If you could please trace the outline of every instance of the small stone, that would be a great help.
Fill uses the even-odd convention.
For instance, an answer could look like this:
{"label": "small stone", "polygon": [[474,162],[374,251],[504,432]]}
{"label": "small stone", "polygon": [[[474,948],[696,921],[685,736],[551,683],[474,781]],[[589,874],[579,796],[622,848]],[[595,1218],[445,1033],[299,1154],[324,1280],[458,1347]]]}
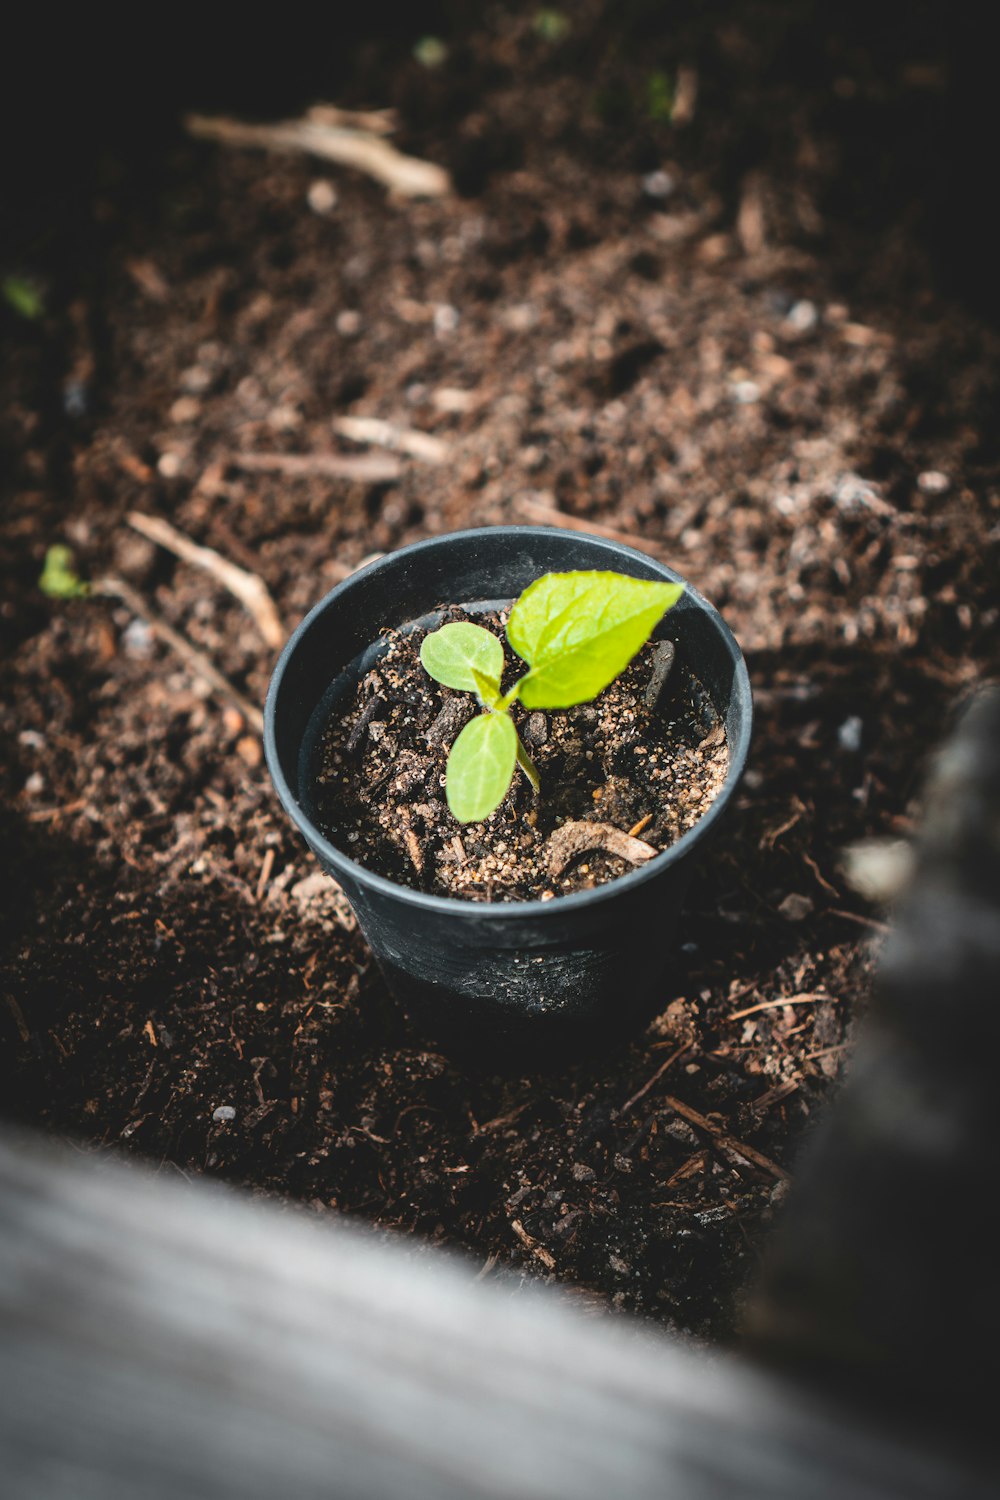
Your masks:
{"label": "small stone", "polygon": [[143,620],[135,617],[122,632],[122,646],[126,655],[138,659],[145,659],[152,653],[154,641],[153,633],[149,625]]}
{"label": "small stone", "polygon": [[353,309],[344,309],[337,316],[335,322],[336,331],[343,337],[348,338],[356,337],[361,330],[362,322],[360,313]]}
{"label": "small stone", "polygon": [[918,477],[917,484],[921,492],[930,496],[939,496],[947,493],[951,486],[951,482],[949,476],[940,471],[934,470],[923,471]]}
{"label": "small stone", "polygon": [[837,733],[838,743],[841,749],[850,754],[856,754],[861,750],[864,724],[862,719],[856,715],[850,715],[839,727]]}
{"label": "small stone", "polygon": [[256,768],[260,766],[263,756],[262,746],[259,739],[253,735],[243,735],[237,742],[235,748],[238,756],[249,768]]}
{"label": "small stone", "polygon": [[790,328],[799,333],[806,333],[811,331],[816,325],[818,321],[818,312],[815,304],[808,300],[803,299],[795,302],[786,315],[785,321]]}
{"label": "small stone", "polygon": [[201,395],[207,392],[213,383],[213,376],[211,371],[204,366],[196,364],[190,367],[181,374],[179,382],[182,391],[190,395]]}
{"label": "small stone", "polygon": [[740,380],[733,383],[731,387],[733,398],[739,405],[749,405],[754,404],[760,400],[761,393],[760,388],[755,382],[748,380]]}
{"label": "small stone", "polygon": [[655,643],[652,649],[652,669],[644,696],[645,705],[652,712],[660,712],[665,708],[670,696],[671,678],[676,659],[676,647],[673,641],[666,640]]}
{"label": "small stone", "polygon": [[789,893],[782,901],[778,907],[778,913],[786,920],[795,922],[802,921],[814,911],[814,904],[811,898],[806,895],[798,893]]}
{"label": "small stone", "polygon": [[30,797],[38,796],[44,789],[45,785],[45,780],[41,773],[35,771],[26,780],[24,786],[24,793]]}
{"label": "small stone", "polygon": [[545,715],[538,711],[530,713],[523,732],[523,737],[527,744],[534,748],[540,747],[546,743],[548,738],[548,723]]}
{"label": "small stone", "polygon": [[212,1118],[213,1122],[218,1123],[229,1123],[235,1120],[236,1116],[236,1111],[234,1107],[229,1105],[224,1105],[216,1108],[213,1113]]}
{"label": "small stone", "polygon": [[201,415],[201,404],[195,396],[185,395],[178,398],[172,405],[169,413],[171,422],[175,424],[186,424],[194,421]]}
{"label": "small stone", "polygon": [[656,200],[664,200],[670,197],[676,190],[676,182],[673,176],[667,171],[660,169],[651,172],[642,177],[641,182],[642,189],[645,195]]}
{"label": "small stone", "polygon": [[336,206],[338,199],[336,189],[328,179],[318,179],[311,183],[307,191],[307,201],[311,210],[319,216],[325,216],[330,214]]}
{"label": "small stone", "polygon": [[435,334],[439,337],[444,337],[454,332],[458,328],[460,314],[454,307],[448,304],[439,304],[434,307],[433,322]]}
{"label": "small stone", "polygon": [[168,450],[159,456],[157,464],[157,469],[161,476],[168,479],[173,479],[179,477],[183,468],[183,459],[180,454],[172,450]]}
{"label": "small stone", "polygon": [[577,1162],[572,1166],[572,1175],[575,1181],[583,1183],[594,1181],[596,1175],[593,1169],[586,1164]]}

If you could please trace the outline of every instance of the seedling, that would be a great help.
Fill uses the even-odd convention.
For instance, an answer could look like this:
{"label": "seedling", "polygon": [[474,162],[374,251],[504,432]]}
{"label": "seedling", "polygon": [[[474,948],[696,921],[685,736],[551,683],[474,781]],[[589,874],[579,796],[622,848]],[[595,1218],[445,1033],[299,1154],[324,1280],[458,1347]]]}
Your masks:
{"label": "seedling", "polygon": [[49,597],[59,599],[68,599],[86,596],[90,591],[90,585],[77,574],[72,550],[63,544],[54,544],[47,549],[42,573],[38,581],[39,588]]}
{"label": "seedling", "polygon": [[507,623],[507,641],[530,669],[504,693],[500,690],[505,657],[501,641],[487,629],[469,622],[448,623],[424,638],[419,658],[430,676],[447,687],[475,693],[484,711],[466,725],[453,744],[447,762],[446,794],[450,810],[460,823],[477,822],[492,813],[504,798],[519,764],[537,793],[541,778],[515,727],[509,711],[516,701],[529,709],[564,709],[593,699],[619,675],[647,641],[658,622],[683,594],[683,585],[640,580],[613,572],[580,571],[546,574],[527,587],[514,604]]}

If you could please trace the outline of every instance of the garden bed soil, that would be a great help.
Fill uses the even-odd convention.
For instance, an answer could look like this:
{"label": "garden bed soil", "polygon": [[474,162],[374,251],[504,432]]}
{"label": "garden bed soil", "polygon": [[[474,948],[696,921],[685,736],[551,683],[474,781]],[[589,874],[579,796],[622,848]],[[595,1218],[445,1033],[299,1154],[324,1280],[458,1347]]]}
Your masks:
{"label": "garden bed soil", "polygon": [[[372,43],[345,80],[339,103],[398,105],[404,148],[454,168],[460,192],[428,203],[391,201],[376,182],[316,162],[192,143],[179,129],[99,158],[60,195],[57,161],[38,180],[39,215],[2,271],[38,277],[45,310],[34,320],[0,304],[4,338],[0,764],[6,893],[0,913],[0,1109],[92,1151],[131,1151],[164,1173],[228,1178],[303,1213],[350,1217],[424,1245],[461,1247],[483,1275],[553,1279],[588,1301],[717,1338],[730,1337],[798,1150],[837,1084],[869,988],[886,917],[846,886],[839,851],[859,838],[909,836],[926,759],[963,692],[998,668],[996,574],[1000,511],[997,335],[941,291],[928,266],[924,192],[948,98],[920,68],[919,6],[890,45],[842,15],[807,34],[779,8],[745,5],[635,39],[598,6],[579,8],[564,43],[540,36],[530,7],[484,11],[436,72]],[[212,686],[149,622],[180,631],[250,703],[261,704],[275,653],[225,588],[130,527],[134,510],[158,516],[265,580],[287,627],[370,554],[467,526],[540,522],[613,533],[673,565],[725,612],[747,655],[756,697],[756,745],[727,829],[696,872],[660,1013],[648,1031],[599,1058],[516,1075],[469,1070],[427,1044],[389,997],[347,906],[286,821],[269,786],[254,717]],[[419,458],[396,450],[396,477],[332,477],[327,460],[363,452],[331,424],[346,415],[376,417],[438,441]],[[59,602],[37,588],[48,546],[68,543],[83,574],[133,590]],[[671,115],[652,69],[677,82],[684,65],[686,118]]]}
{"label": "garden bed soil", "polygon": [[[647,645],[629,667],[594,702],[552,715],[512,708],[514,722],[539,772],[544,793],[538,797],[519,771],[498,810],[481,822],[459,826],[445,802],[446,763],[451,744],[478,708],[473,695],[456,692],[430,679],[418,654],[427,629],[387,632],[383,655],[358,684],[353,700],[338,703],[320,737],[313,790],[317,823],[333,843],[362,865],[396,882],[433,894],[483,901],[546,900],[612,880],[665,849],[692,828],[722,789],[728,763],[725,729],[705,689],[677,659],[673,644]],[[506,614],[469,615],[454,607],[441,618],[483,625],[502,639]],[[523,667],[505,645],[507,677],[513,679]]]}

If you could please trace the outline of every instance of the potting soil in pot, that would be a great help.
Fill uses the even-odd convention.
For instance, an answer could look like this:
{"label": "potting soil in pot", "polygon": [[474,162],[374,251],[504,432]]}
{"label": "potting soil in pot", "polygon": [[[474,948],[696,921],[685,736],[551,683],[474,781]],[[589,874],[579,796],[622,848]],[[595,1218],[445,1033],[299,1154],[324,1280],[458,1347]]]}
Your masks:
{"label": "potting soil in pot", "polygon": [[[542,793],[537,797],[520,771],[498,810],[484,822],[460,826],[446,807],[445,776],[448,751],[465,723],[480,709],[473,696],[443,687],[428,676],[418,658],[425,629],[387,632],[383,653],[361,678],[346,704],[341,696],[318,735],[313,768],[314,817],[329,839],[357,861],[395,881],[426,892],[483,901],[545,900],[613,880],[669,847],[697,822],[721,790],[729,763],[725,729],[704,687],[683,663],[683,645],[651,642],[594,702],[548,713],[513,709],[518,730],[542,777]],[[468,614],[456,607],[441,619],[473,618],[503,638],[506,614]],[[508,684],[525,669],[505,644]]]}

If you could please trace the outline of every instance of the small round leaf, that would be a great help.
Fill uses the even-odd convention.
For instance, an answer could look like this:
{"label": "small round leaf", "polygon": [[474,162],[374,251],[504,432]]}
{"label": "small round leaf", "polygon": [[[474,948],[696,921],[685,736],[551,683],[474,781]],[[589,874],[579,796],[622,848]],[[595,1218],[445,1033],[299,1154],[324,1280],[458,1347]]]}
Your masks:
{"label": "small round leaf", "polygon": [[454,743],[447,762],[446,795],[451,813],[462,823],[478,822],[490,815],[501,803],[509,787],[516,765],[518,737],[512,721],[507,714],[487,712],[471,720],[463,729]]}
{"label": "small round leaf", "polygon": [[451,688],[473,692],[479,691],[473,670],[498,690],[504,666],[504,656],[502,642],[489,631],[470,622],[453,622],[426,636],[421,644],[420,659],[425,669],[433,679]]}

